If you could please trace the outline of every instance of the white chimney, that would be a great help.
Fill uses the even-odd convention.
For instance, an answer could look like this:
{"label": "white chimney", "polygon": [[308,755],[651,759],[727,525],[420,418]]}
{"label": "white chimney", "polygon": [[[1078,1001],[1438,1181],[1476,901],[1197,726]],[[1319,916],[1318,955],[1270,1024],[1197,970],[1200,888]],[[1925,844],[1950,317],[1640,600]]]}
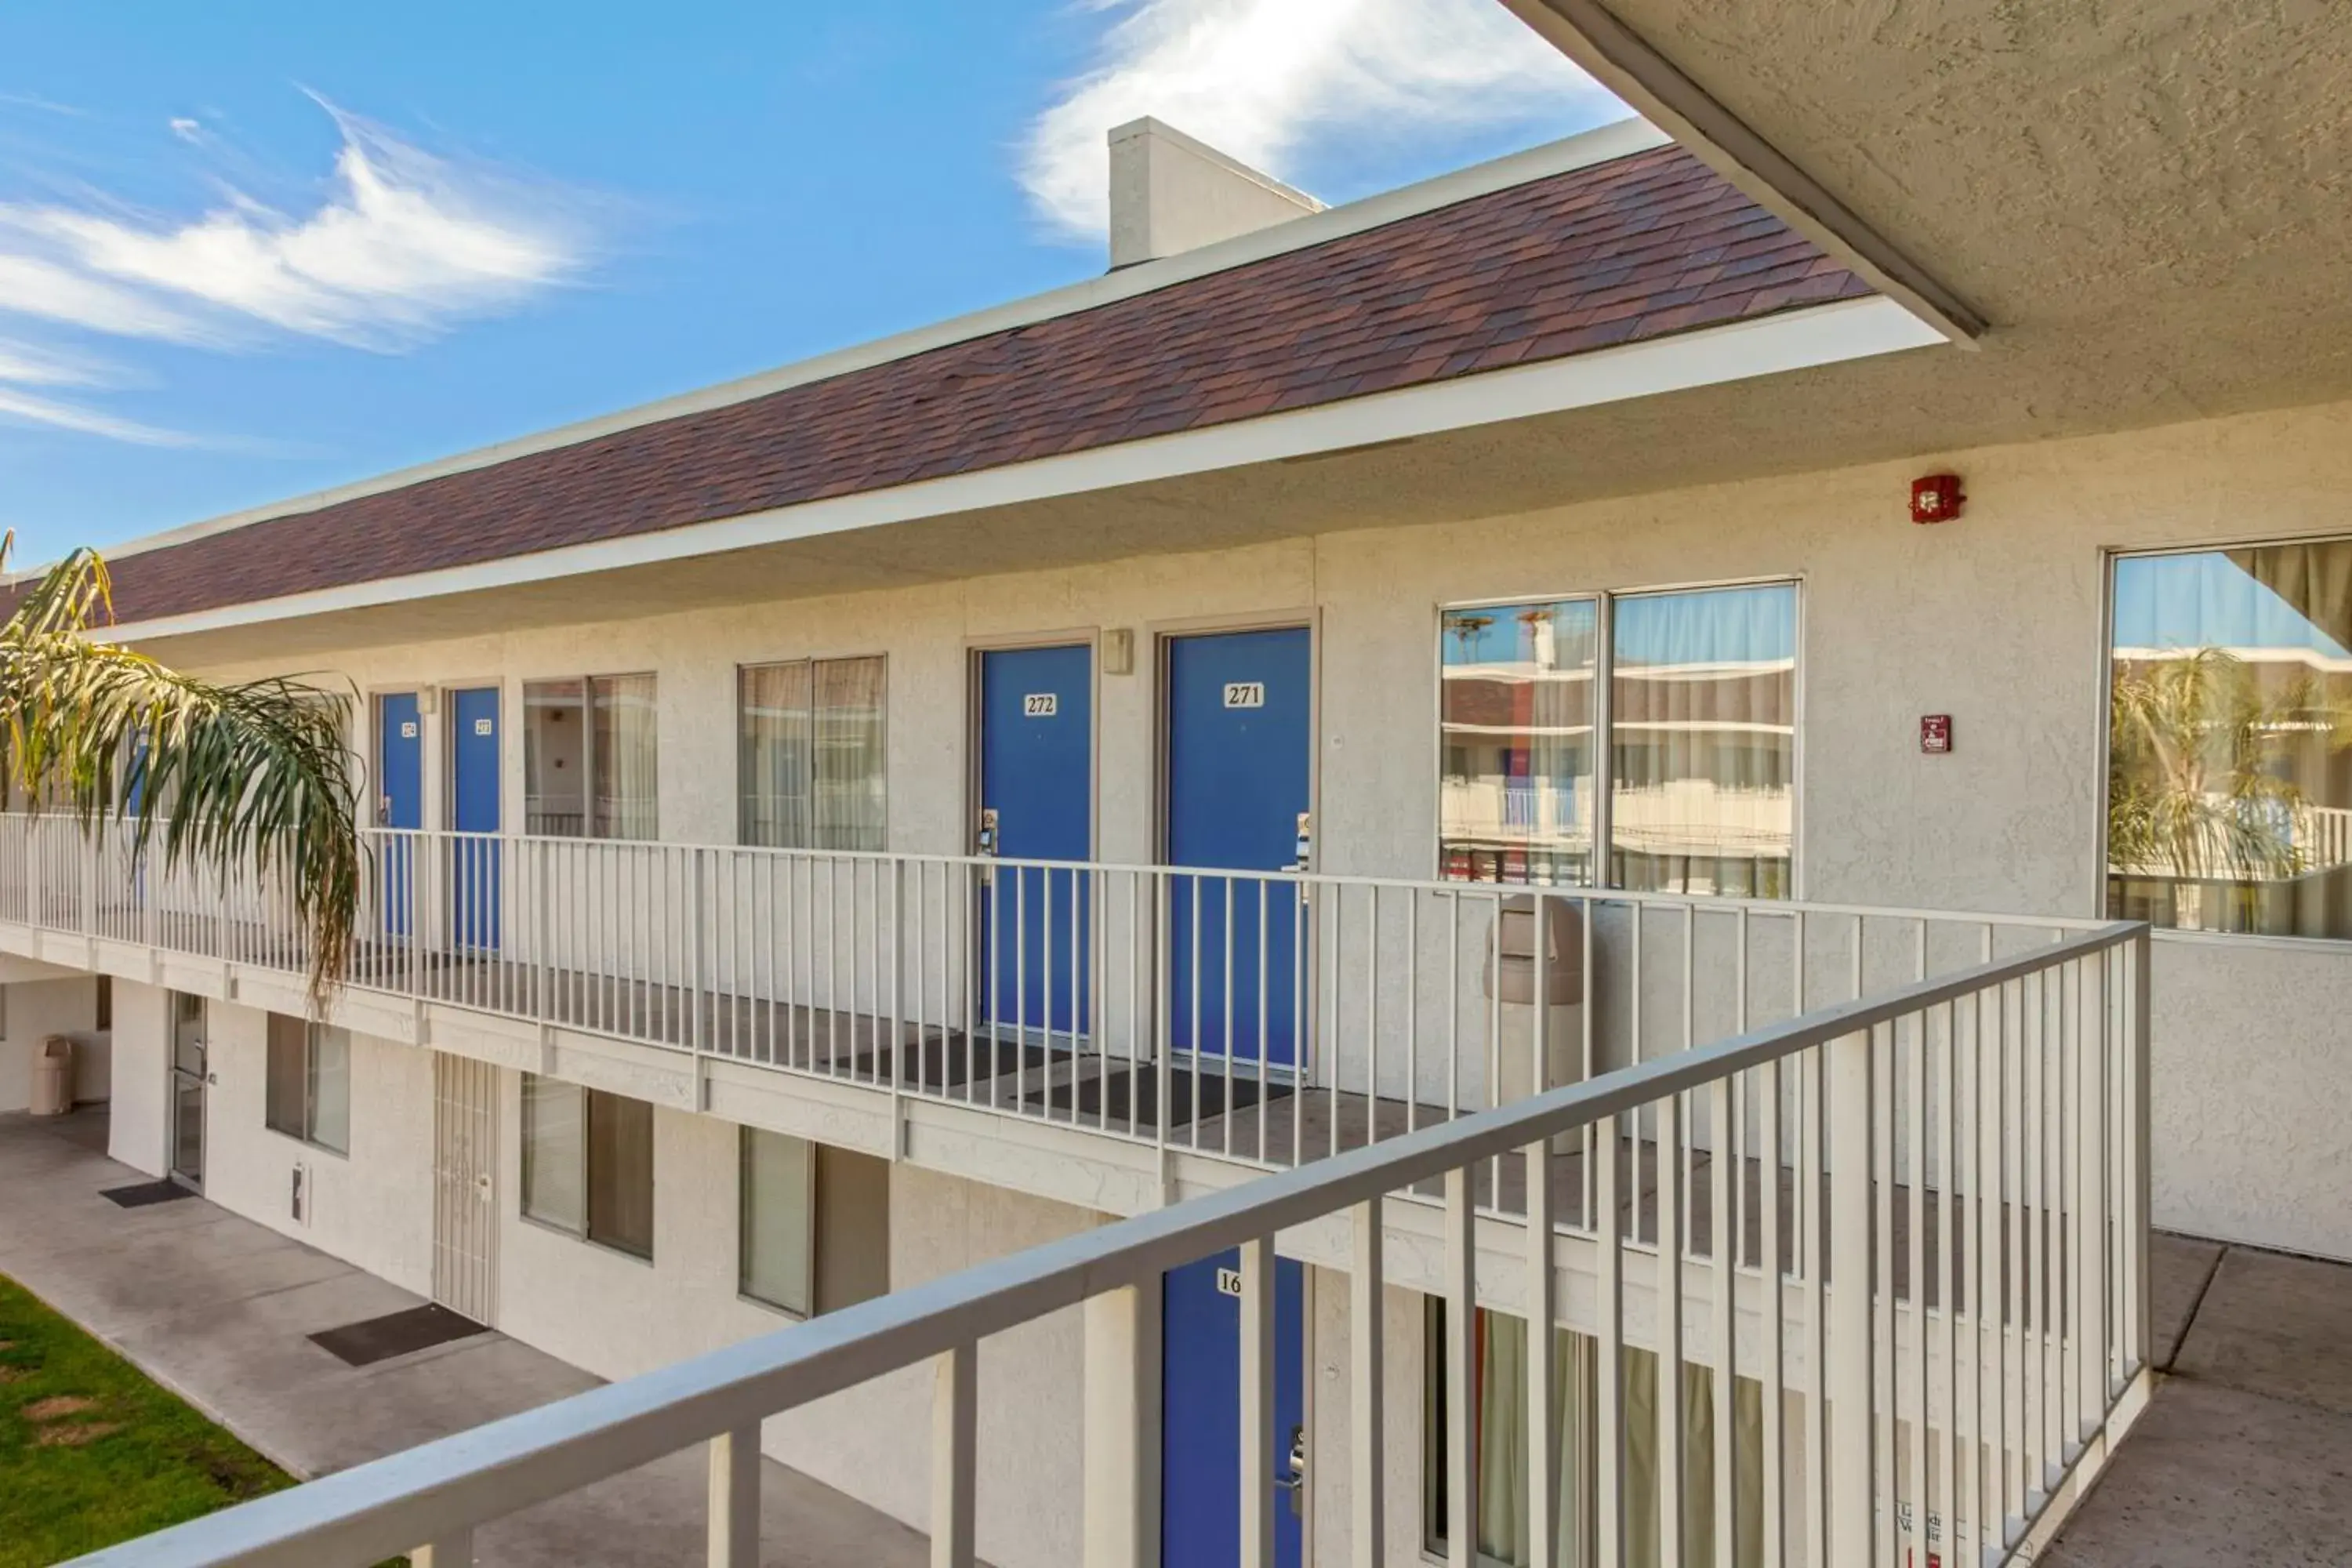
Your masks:
{"label": "white chimney", "polygon": [[1109,132],[1109,259],[1113,269],[1171,256],[1323,210],[1325,205],[1148,116],[1118,127]]}

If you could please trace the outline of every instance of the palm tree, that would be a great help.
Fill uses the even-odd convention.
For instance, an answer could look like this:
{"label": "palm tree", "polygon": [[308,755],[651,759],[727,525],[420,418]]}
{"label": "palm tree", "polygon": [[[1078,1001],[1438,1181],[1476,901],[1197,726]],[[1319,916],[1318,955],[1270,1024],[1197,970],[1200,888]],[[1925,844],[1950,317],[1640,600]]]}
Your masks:
{"label": "palm tree", "polygon": [[[352,700],[282,678],[222,686],[185,675],[91,633],[113,618],[108,570],[97,552],[75,550],[21,595],[0,631],[0,733],[11,797],[71,812],[91,837],[109,816],[127,824],[135,858],[159,849],[165,870],[198,865],[226,871],[247,864],[288,888],[309,956],[314,1007],[348,970],[362,880],[354,778],[345,732]],[[0,572],[15,547],[11,530],[0,538]]]}
{"label": "palm tree", "polygon": [[2311,727],[2309,717],[2321,704],[2310,679],[2298,678],[2278,690],[2266,690],[2257,672],[2226,648],[2209,647],[2117,673],[2111,700],[2109,860],[2115,869],[2204,879],[2258,880],[2294,877],[2306,868],[2294,828],[2304,793],[2273,764]]}

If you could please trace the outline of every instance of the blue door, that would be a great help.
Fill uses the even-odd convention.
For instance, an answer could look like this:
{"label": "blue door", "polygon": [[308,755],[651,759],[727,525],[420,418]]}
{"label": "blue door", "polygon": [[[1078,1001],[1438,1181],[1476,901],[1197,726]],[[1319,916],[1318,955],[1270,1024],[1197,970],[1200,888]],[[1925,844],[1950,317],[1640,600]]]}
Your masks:
{"label": "blue door", "polygon": [[[419,700],[415,692],[382,694],[377,700],[376,776],[378,784],[377,824],[385,828],[414,830],[423,827],[423,745]],[[393,835],[380,841],[376,877],[384,934],[404,939],[414,931],[415,839]]]}
{"label": "blue door", "polygon": [[[1312,642],[1307,627],[1175,637],[1167,655],[1167,826],[1169,859],[1173,866],[1248,870],[1276,870],[1296,863],[1309,801]],[[1302,997],[1301,910],[1294,885],[1204,876],[1176,880],[1171,895],[1171,1009],[1174,1048],[1275,1068],[1296,1066],[1302,1025],[1295,1011]]]}
{"label": "blue door", "polygon": [[[1234,1250],[1167,1273],[1163,1283],[1162,1568],[1231,1568],[1240,1556],[1240,1349],[1239,1251]],[[1276,1258],[1274,1473],[1260,1479],[1274,1496],[1276,1568],[1295,1568],[1301,1559],[1303,1487],[1303,1269],[1295,1260]]]}
{"label": "blue door", "polygon": [[[499,691],[492,687],[450,693],[452,826],[457,835],[495,836],[500,828]],[[457,944],[465,949],[495,949],[499,946],[500,866],[496,837],[458,837],[452,844],[450,865],[451,931]]]}
{"label": "blue door", "polygon": [[[1007,859],[1085,860],[1092,849],[1092,657],[1088,645],[983,651],[980,665],[980,801],[983,850]],[[1010,867],[996,868],[983,891],[980,927],[984,1018],[996,1026],[1073,1037],[1087,1028],[1090,977],[1087,916],[1090,891],[1076,872]]]}

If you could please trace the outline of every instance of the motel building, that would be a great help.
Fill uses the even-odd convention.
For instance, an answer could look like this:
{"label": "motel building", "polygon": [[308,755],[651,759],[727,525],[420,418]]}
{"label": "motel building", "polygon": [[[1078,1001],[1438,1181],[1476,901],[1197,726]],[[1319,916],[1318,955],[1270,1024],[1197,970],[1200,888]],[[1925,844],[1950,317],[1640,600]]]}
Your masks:
{"label": "motel building", "polygon": [[[712,1447],[712,1563],[749,1563],[737,1507],[761,1452],[932,1535],[938,1561],[1051,1564],[1990,1563],[2044,1541],[2147,1399],[2147,1227],[2352,1260],[2342,1045],[2352,1000],[2352,379],[2343,363],[2342,213],[2277,224],[2295,182],[2246,143],[2123,180],[2035,174],[2003,138],[2057,89],[2019,60],[1860,155],[1844,120],[1894,111],[1854,85],[1893,71],[1885,38],[1812,39],[1852,70],[1785,100],[1740,87],[1736,60],[1790,69],[1796,46],[1725,25],[1688,43],[1681,75],[1610,65],[1639,118],[1346,206],[1327,207],[1152,120],[1112,132],[1112,267],[1094,279],[723,386],[139,542],[110,555],[121,638],[215,679],[298,674],[352,692],[369,870],[351,979],[314,1017],[285,890],[260,868],[177,872],[62,821],[0,819],[1,1108],[26,1103],[42,1037],[79,1038],[78,1095],[110,1101],[111,1154],[569,1363],[688,1410],[667,1445]],[[463,1560],[467,1527],[585,1478],[515,1469],[502,1501],[389,1503],[301,1561]],[[2233,212],[2182,209],[2173,194],[2229,174]]]}

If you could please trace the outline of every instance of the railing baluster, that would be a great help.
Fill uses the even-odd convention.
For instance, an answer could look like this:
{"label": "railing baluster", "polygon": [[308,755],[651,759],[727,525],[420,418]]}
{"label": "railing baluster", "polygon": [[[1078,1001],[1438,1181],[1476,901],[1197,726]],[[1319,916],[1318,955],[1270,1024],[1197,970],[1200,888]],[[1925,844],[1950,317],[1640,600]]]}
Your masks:
{"label": "railing baluster", "polygon": [[930,1553],[931,1568],[975,1568],[977,1390],[977,1344],[965,1342],[935,1357]]}
{"label": "railing baluster", "polygon": [[471,1568],[475,1559],[472,1530],[458,1529],[441,1535],[432,1542],[412,1550],[407,1556],[411,1568]]}
{"label": "railing baluster", "polygon": [[706,1562],[709,1568],[759,1568],[761,1525],[761,1458],[760,1427],[756,1423],[711,1438],[707,1445],[709,1479]]}
{"label": "railing baluster", "polygon": [[1350,1280],[1349,1337],[1351,1384],[1351,1462],[1349,1492],[1351,1561],[1356,1568],[1385,1568],[1385,1426],[1384,1241],[1383,1201],[1378,1198],[1356,1206],[1351,1219],[1354,1246]]}
{"label": "railing baluster", "polygon": [[1824,1129],[1829,1166],[1827,1234],[1830,1279],[1824,1376],[1830,1417],[1825,1459],[1827,1562],[1839,1566],[1892,1560],[1874,1553],[1877,1495],[1874,1481],[1874,1383],[1876,1359],[1871,1271],[1874,1058],[1873,1036],[1866,1032],[1841,1037],[1820,1048],[1825,1084]]}
{"label": "railing baluster", "polygon": [[1240,1495],[1239,1568],[1275,1568],[1274,1480],[1278,1452],[1274,1431],[1276,1405],[1276,1258],[1272,1237],[1258,1237],[1241,1246],[1239,1491]]}
{"label": "railing baluster", "polygon": [[1445,1394],[1446,1530],[1448,1568],[1477,1568],[1476,1534],[1477,1508],[1474,1414],[1476,1405],[1475,1228],[1470,1170],[1457,1166],[1444,1176]]}

